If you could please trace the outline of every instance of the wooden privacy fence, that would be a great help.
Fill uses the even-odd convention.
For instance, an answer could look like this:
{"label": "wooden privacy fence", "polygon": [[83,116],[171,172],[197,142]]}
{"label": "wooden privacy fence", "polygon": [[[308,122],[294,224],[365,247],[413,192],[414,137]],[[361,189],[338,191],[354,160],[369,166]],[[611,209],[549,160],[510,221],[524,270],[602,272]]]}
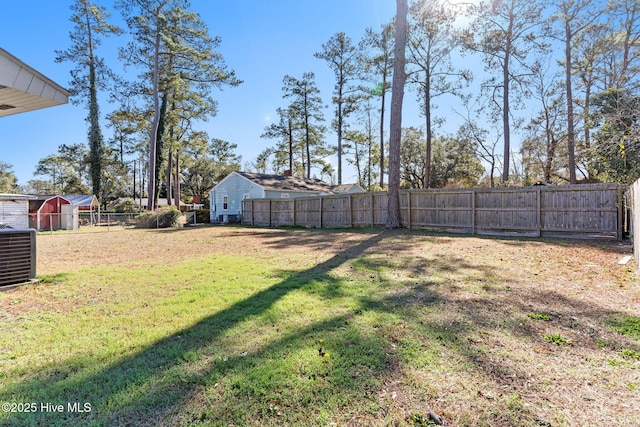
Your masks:
{"label": "wooden privacy fence", "polygon": [[629,195],[628,204],[632,212],[631,221],[631,230],[633,238],[633,251],[635,260],[640,268],[640,179],[630,186],[628,194]]}
{"label": "wooden privacy fence", "polygon": [[[614,184],[594,184],[590,185],[523,187],[483,189],[455,189],[406,190],[400,192],[401,222],[404,227],[429,229],[472,234],[518,234],[537,237],[542,236],[589,238],[601,237],[622,239],[623,194],[621,187]],[[242,222],[247,225],[322,227],[368,227],[384,226],[386,221],[388,194],[378,192],[343,195],[335,195],[307,198],[273,199],[248,199],[244,200]]]}

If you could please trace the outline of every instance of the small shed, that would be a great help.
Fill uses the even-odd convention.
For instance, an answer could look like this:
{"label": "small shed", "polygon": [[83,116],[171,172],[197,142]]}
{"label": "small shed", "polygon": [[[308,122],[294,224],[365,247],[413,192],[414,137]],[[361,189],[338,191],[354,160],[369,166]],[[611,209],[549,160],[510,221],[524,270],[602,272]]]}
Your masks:
{"label": "small shed", "polygon": [[99,222],[100,214],[100,203],[95,195],[64,195],[64,198],[69,201],[71,205],[78,207],[79,214],[87,215],[89,216],[90,220],[90,224],[94,224]]}
{"label": "small shed", "polygon": [[62,196],[67,200],[73,205],[78,206],[80,211],[99,211],[100,205],[96,196],[94,195],[66,195]]}
{"label": "small shed", "polygon": [[28,214],[29,212],[29,196],[20,194],[0,194],[0,228],[4,228],[25,229],[29,228]]}
{"label": "small shed", "polygon": [[232,172],[217,184],[210,192],[210,222],[239,222],[242,217],[242,203],[244,199],[269,198],[287,198],[314,197],[322,195],[332,194],[331,185],[318,179],[307,179],[295,177],[288,175],[277,175],[243,172]]}
{"label": "small shed", "polygon": [[63,215],[69,215],[69,208],[65,208],[63,213],[63,206],[72,204],[63,196],[34,195],[29,202],[29,226],[38,230],[56,230],[69,228],[69,223]]}

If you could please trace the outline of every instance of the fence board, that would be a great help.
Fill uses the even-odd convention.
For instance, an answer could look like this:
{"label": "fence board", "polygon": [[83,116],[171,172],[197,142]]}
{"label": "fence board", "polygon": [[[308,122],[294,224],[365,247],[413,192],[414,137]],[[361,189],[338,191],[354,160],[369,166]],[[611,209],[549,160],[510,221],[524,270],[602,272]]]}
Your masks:
{"label": "fence board", "polygon": [[629,187],[628,194],[628,204],[631,208],[631,232],[633,240],[633,247],[634,257],[639,268],[640,268],[640,179]]}
{"label": "fence board", "polygon": [[351,217],[350,196],[346,195],[347,196],[327,196],[323,197],[323,202],[322,217],[323,227],[331,228],[342,227],[351,227]]}
{"label": "fence board", "polygon": [[362,194],[355,194],[351,196],[351,213],[352,217],[351,222],[354,227],[364,227],[372,225],[373,217],[372,213],[373,205],[373,195],[369,193]]}
{"label": "fence board", "polygon": [[271,226],[281,226],[292,225],[294,222],[294,214],[295,210],[294,203],[294,199],[271,199],[270,212],[270,222]]}
{"label": "fence board", "polygon": [[[480,189],[450,189],[400,191],[401,220],[404,227],[484,234],[573,237],[594,237],[621,238],[620,207],[622,203],[618,186],[614,184]],[[310,227],[348,227],[385,226],[388,198],[386,193],[377,192],[359,194],[290,199],[254,199],[245,201],[243,219],[246,224],[267,226],[290,225]]]}
{"label": "fence board", "polygon": [[307,227],[320,227],[320,198],[295,198],[296,210],[295,223],[292,225],[297,225]]}

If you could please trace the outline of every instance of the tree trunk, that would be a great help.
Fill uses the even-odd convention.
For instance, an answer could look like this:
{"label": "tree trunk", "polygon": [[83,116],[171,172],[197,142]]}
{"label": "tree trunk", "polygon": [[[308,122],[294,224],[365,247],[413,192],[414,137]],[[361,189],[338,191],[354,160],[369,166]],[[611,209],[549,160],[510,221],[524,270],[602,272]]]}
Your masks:
{"label": "tree trunk", "polygon": [[171,206],[173,204],[171,195],[172,189],[172,183],[173,161],[173,154],[171,148],[169,148],[168,153],[167,161],[166,176],[166,194],[167,206]]}
{"label": "tree trunk", "polygon": [[504,156],[502,179],[503,185],[506,185],[509,179],[510,165],[510,132],[509,111],[510,107],[509,98],[509,61],[510,55],[509,51],[510,47],[509,45],[505,51],[505,60],[503,66],[503,123],[504,145],[503,158]]}
{"label": "tree trunk", "polygon": [[174,196],[175,204],[178,210],[180,210],[181,195],[180,186],[180,162],[179,151],[176,151],[175,156],[175,163],[174,161],[175,166],[174,187]]}
{"label": "tree trunk", "polygon": [[425,114],[426,136],[425,168],[423,182],[423,188],[428,189],[430,186],[430,172],[431,162],[432,140],[431,108],[430,105],[430,76],[427,71],[425,81]]}
{"label": "tree trunk", "polygon": [[395,25],[394,69],[392,89],[391,116],[389,150],[389,179],[388,204],[386,228],[391,229],[399,228],[401,224],[399,192],[400,182],[400,150],[402,119],[402,107],[406,77],[405,70],[405,50],[407,35],[407,0],[396,0],[397,10]]}
{"label": "tree trunk", "polygon": [[565,75],[567,111],[567,126],[568,132],[567,136],[568,158],[568,163],[570,178],[570,184],[577,184],[576,175],[575,150],[575,141],[574,118],[571,76],[572,67],[571,56],[571,40],[572,36],[569,22],[568,19],[565,23],[565,59],[566,63],[565,68]]}
{"label": "tree trunk", "polygon": [[383,79],[383,86],[381,96],[380,124],[380,188],[383,189],[384,187],[384,165],[385,161],[384,146],[384,125],[385,111],[386,79],[386,75]]}
{"label": "tree trunk", "polygon": [[544,177],[546,184],[551,182],[553,162],[555,154],[555,149],[557,142],[555,141],[555,137],[551,136],[547,140],[547,154],[546,159],[544,163]]}
{"label": "tree trunk", "polygon": [[337,146],[338,168],[338,185],[342,185],[342,128],[343,124],[342,109],[342,82],[340,82],[339,93],[339,99],[337,107],[338,108],[337,117],[338,122],[337,131]]}
{"label": "tree trunk", "polygon": [[373,135],[371,123],[371,113],[369,108],[367,111],[367,128],[368,148],[367,157],[367,191],[372,191],[372,186],[371,188],[372,180],[372,153]]}
{"label": "tree trunk", "polygon": [[136,195],[136,168],[137,170],[136,164],[136,160],[134,160],[133,163],[133,187],[132,196],[135,203]]}
{"label": "tree trunk", "polygon": [[103,201],[101,184],[102,172],[102,153],[103,147],[102,136],[99,124],[99,110],[97,96],[96,67],[93,46],[93,34],[86,2],[83,4],[85,12],[87,30],[89,58],[89,90],[90,94],[89,109],[89,120],[90,124],[89,135],[90,159],[90,173],[92,181],[92,191],[102,204]]}
{"label": "tree trunk", "polygon": [[155,191],[154,208],[157,208],[158,204],[159,191],[160,183],[159,178],[161,174],[161,168],[163,161],[163,154],[165,150],[165,139],[166,116],[168,100],[168,93],[165,91],[162,95],[156,138],[156,147],[155,172],[156,180]]}
{"label": "tree trunk", "polygon": [[[590,150],[591,146],[590,125],[589,121],[590,113],[591,84],[585,84],[585,93],[583,118],[584,126],[584,146],[587,152],[591,155]],[[592,182],[595,177],[595,173],[592,165],[588,161],[587,168],[587,176],[588,182]],[[591,81],[591,76],[588,80]]]}
{"label": "tree trunk", "polygon": [[[311,178],[311,164],[310,143],[309,120],[309,114],[305,112],[305,138],[306,154],[307,160],[306,169],[306,178],[309,179]],[[305,107],[306,109],[306,104]]]}
{"label": "tree trunk", "polygon": [[96,83],[95,64],[92,58],[89,65],[90,89],[90,108],[89,116],[90,126],[89,135],[90,157],[90,172],[92,180],[92,191],[102,203],[102,193],[101,183],[102,173],[102,136],[99,125],[99,114]]}
{"label": "tree trunk", "polygon": [[147,210],[154,210],[155,206],[156,194],[156,146],[160,116],[159,85],[159,55],[161,35],[159,31],[155,35],[153,58],[154,58],[153,75],[153,90],[154,116],[150,132],[149,167],[148,197]]}
{"label": "tree trunk", "polygon": [[289,169],[292,174],[293,174],[294,170],[293,165],[293,147],[294,143],[293,138],[293,126],[292,121],[290,116],[288,119],[288,157]]}

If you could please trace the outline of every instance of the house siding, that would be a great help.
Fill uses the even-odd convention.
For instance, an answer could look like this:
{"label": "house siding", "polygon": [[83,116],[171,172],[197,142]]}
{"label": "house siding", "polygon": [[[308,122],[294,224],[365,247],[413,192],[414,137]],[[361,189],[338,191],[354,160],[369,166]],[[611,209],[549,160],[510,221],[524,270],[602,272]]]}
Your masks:
{"label": "house siding", "polygon": [[[212,222],[225,222],[242,221],[243,203],[244,198],[255,199],[270,199],[314,197],[330,193],[330,186],[318,180],[305,180],[297,178],[288,178],[281,176],[240,172],[232,172],[215,186],[210,192],[210,218]],[[225,196],[228,200],[225,206]]]}
{"label": "house siding", "polygon": [[[236,174],[232,173],[217,185],[210,193],[210,221],[215,222],[220,220],[227,221],[229,215],[236,215],[238,220],[241,220],[242,210],[242,201],[246,193],[249,198],[264,198],[265,194],[264,190],[256,184]],[[227,209],[224,209],[224,196],[228,197]]]}

